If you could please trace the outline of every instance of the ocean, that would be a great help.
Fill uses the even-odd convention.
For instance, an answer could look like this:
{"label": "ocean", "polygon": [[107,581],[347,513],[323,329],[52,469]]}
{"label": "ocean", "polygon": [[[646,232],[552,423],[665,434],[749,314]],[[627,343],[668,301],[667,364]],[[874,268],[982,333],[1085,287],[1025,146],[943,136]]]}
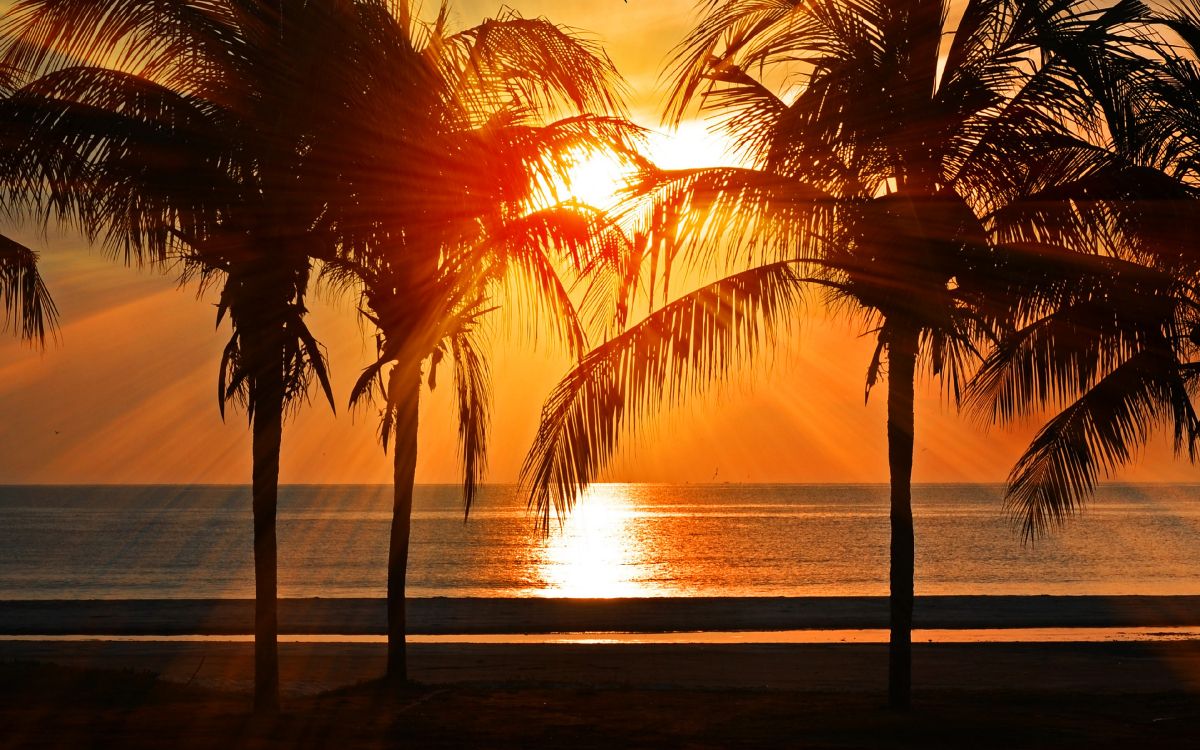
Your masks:
{"label": "ocean", "polygon": [[[887,592],[888,509],[886,485],[609,485],[597,485],[562,525],[538,530],[515,486],[486,486],[465,523],[457,486],[427,485],[417,487],[408,580],[410,597],[631,597],[881,595]],[[253,596],[250,492],[241,486],[0,486],[0,599],[240,598]],[[1094,502],[1066,527],[1030,546],[1003,516],[999,485],[917,485],[914,490],[917,555],[916,591],[920,595],[989,594],[1200,594],[1200,485],[1102,485]],[[386,486],[286,486],[281,489],[279,515],[281,597],[384,597],[391,488]]]}

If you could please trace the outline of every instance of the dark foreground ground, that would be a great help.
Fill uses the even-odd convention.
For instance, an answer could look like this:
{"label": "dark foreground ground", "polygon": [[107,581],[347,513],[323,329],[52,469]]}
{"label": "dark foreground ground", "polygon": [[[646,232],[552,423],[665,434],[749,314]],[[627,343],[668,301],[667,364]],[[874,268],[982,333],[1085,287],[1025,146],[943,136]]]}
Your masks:
{"label": "dark foreground ground", "polygon": [[[415,649],[415,673],[427,682],[393,697],[369,682],[317,692],[294,689],[301,667],[313,668],[313,646],[283,649],[284,681],[292,680],[281,715],[273,720],[254,720],[242,680],[203,683],[170,673],[162,680],[145,658],[120,669],[111,649],[103,660],[83,646],[60,645],[59,656],[9,642],[0,646],[0,748],[378,748],[848,748],[1200,748],[1200,643],[1101,644],[922,646],[916,652],[917,706],[910,714],[895,714],[882,707],[882,648],[850,645],[815,648],[565,647]],[[245,674],[250,652],[246,644],[217,644],[211,658]],[[330,652],[349,665],[356,660],[340,646]],[[363,664],[382,655],[377,647],[356,657]],[[515,681],[508,672],[518,662],[525,662]],[[457,665],[457,671],[438,677],[441,667]]]}

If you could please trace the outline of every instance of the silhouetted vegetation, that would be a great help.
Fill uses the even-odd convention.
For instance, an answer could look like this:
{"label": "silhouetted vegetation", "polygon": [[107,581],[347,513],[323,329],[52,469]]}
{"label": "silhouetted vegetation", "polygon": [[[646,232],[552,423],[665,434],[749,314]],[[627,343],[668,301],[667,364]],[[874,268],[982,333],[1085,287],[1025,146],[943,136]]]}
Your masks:
{"label": "silhouetted vegetation", "polygon": [[[869,0],[792,3],[703,0],[697,23],[671,56],[665,121],[673,126],[698,112],[729,136],[743,167],[663,170],[636,153],[640,130],[624,119],[620,78],[601,48],[573,31],[510,11],[466,30],[451,30],[448,5],[427,20],[409,0],[16,0],[0,20],[0,183],[8,213],[79,230],[121,262],[175,272],[202,291],[218,288],[217,323],[231,322],[218,377],[218,404],[244,407],[252,426],[257,707],[278,708],[275,522],[283,423],[317,384],[333,404],[323,349],[304,322],[313,277],[359,295],[378,355],[351,390],[351,405],[379,401],[381,443],[393,451],[395,487],[389,567],[389,677],[406,680],[404,597],[421,394],[448,367],[455,395],[465,512],[469,511],[486,466],[490,387],[484,329],[497,306],[561,342],[579,360],[550,396],[522,476],[540,522],[567,512],[613,456],[622,437],[661,409],[724,380],[784,335],[810,300],[852,320],[876,343],[865,373],[865,395],[886,379],[891,522],[890,704],[909,706],[915,541],[911,486],[917,381],[933,375],[949,399],[999,423],[1058,407],[1009,477],[1009,509],[1029,537],[1063,521],[1161,425],[1172,429],[1176,451],[1198,457],[1200,422],[1192,401],[1200,368],[1199,259],[1193,229],[1200,136],[1200,4],[1185,0],[1154,8],[1138,0]],[[7,326],[26,339],[42,343],[58,319],[30,249],[0,236],[0,298]],[[603,213],[563,198],[570,167],[599,151],[615,154],[636,172],[621,205]]]}
{"label": "silhouetted vegetation", "polygon": [[[37,267],[37,254],[31,249],[10,238],[0,235],[0,305],[4,316],[0,326],[13,332],[22,339],[44,345],[47,333],[52,333],[57,325],[57,310]],[[0,205],[10,213],[17,212],[22,201],[19,185],[5,186],[5,201]],[[8,96],[19,82],[14,71],[0,66],[0,96]],[[19,148],[19,143],[10,130],[0,129],[0,150]]]}
{"label": "silhouetted vegetation", "polygon": [[[967,2],[961,16],[941,0],[894,3],[821,1],[794,5],[716,0],[700,4],[704,16],[674,53],[667,120],[676,123],[695,107],[729,135],[747,167],[666,171],[644,167],[636,193],[611,219],[645,248],[632,255],[652,312],[582,359],[551,396],[524,472],[538,509],[568,508],[612,455],[619,437],[661,407],[722,379],[786,327],[807,294],[855,320],[877,343],[865,376],[867,395],[882,378],[888,381],[888,437],[891,480],[891,705],[909,705],[914,545],[911,499],[915,382],[922,371],[935,376],[956,404],[991,342],[1010,342],[1013,328],[1068,301],[1070,278],[1137,262],[1146,249],[1125,242],[1140,206],[1127,195],[1097,196],[1097,185],[1123,185],[1139,174],[1124,140],[1134,96],[1161,72],[1156,60],[1170,53],[1154,31],[1155,18],[1141,2]],[[719,277],[694,291],[672,297],[671,278]],[[1168,178],[1168,193],[1187,198],[1190,189]],[[1103,298],[1103,315],[1112,316],[1116,298]]]}
{"label": "silhouetted vegetation", "polygon": [[[1196,460],[1200,427],[1193,400],[1200,371],[1200,301],[1195,284],[1200,270],[1200,248],[1193,226],[1197,203],[1200,94],[1200,5],[1188,0],[1170,5],[1143,30],[1154,42],[1158,58],[1129,60],[1106,78],[1104,161],[1072,181],[1035,195],[1037,212],[1055,227],[1093,222],[1099,225],[1093,254],[1055,265],[1049,275],[1034,276],[1012,330],[992,349],[971,386],[971,405],[986,417],[1002,424],[1054,408],[1061,409],[1040,431],[1009,477],[1007,508],[1028,539],[1064,522],[1090,498],[1099,479],[1112,475],[1132,460],[1159,427],[1171,431],[1175,451]],[[1058,201],[1069,201],[1070,210],[1055,210]]]}
{"label": "silhouetted vegetation", "polygon": [[3,174],[32,214],[79,228],[121,260],[180,269],[184,279],[197,279],[201,290],[219,284],[218,324],[228,315],[233,330],[220,364],[219,400],[245,406],[253,428],[253,493],[259,683],[256,705],[273,711],[278,702],[276,642],[276,514],[279,457],[284,411],[301,403],[314,376],[332,399],[321,350],[303,320],[312,259],[333,257],[335,246],[319,224],[336,185],[322,168],[330,118],[357,89],[353,68],[370,4],[241,2],[164,3],[141,0],[94,2],[31,0],[15,3],[2,20],[0,61],[29,80],[6,99],[4,115],[17,145],[4,153]]}
{"label": "silhouetted vegetation", "polygon": [[[393,452],[395,489],[388,572],[388,675],[405,681],[405,587],[418,442],[418,413],[422,387],[435,388],[440,372],[449,371],[455,396],[465,513],[469,512],[485,469],[490,405],[487,318],[502,303],[506,313],[541,323],[537,330],[560,337],[574,355],[586,349],[586,334],[569,290],[576,279],[599,265],[605,246],[590,230],[593,211],[558,197],[571,165],[595,152],[631,150],[640,130],[618,117],[587,114],[620,114],[618,75],[607,57],[589,41],[544,19],[527,20],[511,11],[460,32],[447,29],[447,7],[430,23],[417,18],[417,3],[401,2],[376,20],[376,36],[357,73],[362,90],[339,124],[346,144],[330,167],[339,171],[344,193],[329,206],[328,222],[341,252],[325,266],[329,278],[360,293],[363,315],[376,330],[377,360],[365,369],[350,393],[351,406],[377,398],[381,404],[380,439]],[[565,109],[575,116],[549,123],[548,118]]]}

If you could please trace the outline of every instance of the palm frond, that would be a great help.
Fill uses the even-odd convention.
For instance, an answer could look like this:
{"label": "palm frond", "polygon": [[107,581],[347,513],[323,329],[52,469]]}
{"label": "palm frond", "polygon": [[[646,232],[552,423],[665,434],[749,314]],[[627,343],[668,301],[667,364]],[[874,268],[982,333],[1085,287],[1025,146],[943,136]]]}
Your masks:
{"label": "palm frond", "polygon": [[1182,339],[1192,304],[1171,275],[1118,259],[1025,249],[1020,265],[1019,289],[1005,291],[1020,301],[1013,307],[1025,316],[1048,313],[1004,337],[991,352],[968,389],[968,406],[981,416],[1003,423],[1047,406],[1064,406],[1077,394],[1093,388],[1100,378],[1152,343]]}
{"label": "palm frond", "polygon": [[817,0],[810,2],[735,2],[727,1],[705,3],[708,12],[672,53],[669,75],[674,82],[668,97],[665,119],[676,124],[682,120],[691,105],[708,90],[712,81],[711,72],[715,65],[736,64],[744,70],[773,64],[787,59],[802,60],[807,56],[816,56],[838,44],[836,2]]}
{"label": "palm frond", "polygon": [[[578,279],[586,270],[598,266],[598,257],[612,254],[612,242],[606,242],[603,234],[594,228],[592,213],[570,205],[562,205],[539,211],[505,222],[479,251],[485,259],[489,256],[510,271],[501,275],[506,289],[505,299],[515,310],[524,312],[516,317],[533,327],[542,322],[542,327],[554,331],[575,357],[587,350],[587,335],[562,271],[573,271]],[[560,254],[557,260],[549,254],[556,251]],[[473,252],[468,258],[480,256]]]}
{"label": "palm frond", "polygon": [[582,37],[579,33],[541,18],[527,20],[509,8],[501,15],[449,37],[446,41],[446,50],[456,57],[455,67],[463,73],[460,92],[479,112],[487,112],[514,95],[518,104],[540,111],[554,112],[568,106],[578,112],[611,113],[622,114],[623,108],[619,92],[623,84],[615,67],[599,45]]}
{"label": "palm frond", "polygon": [[246,196],[243,183],[252,168],[236,159],[219,112],[166,88],[128,74],[97,68],[70,68],[44,76],[20,89],[1,104],[17,146],[0,155],[0,167],[18,200],[18,206],[80,227],[88,236],[102,238],[109,250],[129,261],[162,261],[179,237],[205,238],[217,232],[219,213]]}
{"label": "palm frond", "polygon": [[23,245],[0,234],[0,307],[5,313],[4,328],[10,327],[22,339],[44,345],[47,334],[53,335],[58,326],[58,311],[38,270],[36,253]]}
{"label": "palm frond", "polygon": [[464,515],[470,512],[486,469],[487,437],[490,420],[490,372],[486,358],[477,340],[476,329],[467,326],[454,333],[448,340],[454,367],[455,392],[457,405],[459,454],[462,462]]}
{"label": "palm frond", "polygon": [[838,211],[847,204],[801,178],[744,168],[706,168],[668,171],[646,166],[624,202],[610,212],[612,220],[629,239],[645,247],[642,262],[652,265],[645,285],[652,297],[657,291],[667,300],[673,274],[727,274],[751,265],[801,257],[820,258],[835,230]]}
{"label": "palm frond", "polygon": [[1154,428],[1170,421],[1176,425],[1176,449],[1187,448],[1194,457],[1200,426],[1177,360],[1160,350],[1144,350],[1127,359],[1041,429],[1010,475],[1005,507],[1030,540],[1059,525],[1091,497],[1099,477],[1107,476],[1133,459],[1136,447],[1143,445]]}
{"label": "palm frond", "polygon": [[543,524],[548,524],[552,510],[561,518],[616,451],[620,436],[638,425],[651,412],[726,376],[737,363],[748,361],[778,326],[786,322],[800,301],[801,283],[787,262],[751,268],[682,296],[586,355],[556,387],[545,404],[537,436],[523,466],[521,482]]}

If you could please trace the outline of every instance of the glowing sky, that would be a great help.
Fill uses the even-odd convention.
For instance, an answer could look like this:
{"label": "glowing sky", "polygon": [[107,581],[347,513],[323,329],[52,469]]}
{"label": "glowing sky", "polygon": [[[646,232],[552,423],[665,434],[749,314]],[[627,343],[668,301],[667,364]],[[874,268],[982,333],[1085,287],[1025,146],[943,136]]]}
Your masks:
{"label": "glowing sky", "polygon": [[[83,240],[66,234],[41,237],[28,227],[13,233],[43,252],[43,269],[64,317],[61,343],[40,354],[5,337],[0,340],[0,482],[157,482],[245,483],[249,480],[249,438],[244,415],[232,414],[222,424],[216,406],[216,363],[229,331],[214,331],[213,299],[197,300],[193,289],[178,290],[172,278],[125,269],[88,250]],[[740,385],[672,412],[634,441],[609,476],[622,481],[730,481],[877,482],[887,480],[882,387],[864,407],[862,387],[872,345],[846,322],[825,320],[815,311],[789,349]],[[390,461],[377,446],[375,413],[346,413],[348,391],[370,353],[349,300],[334,301],[318,294],[309,324],[330,352],[338,404],[338,416],[317,400],[290,423],[285,433],[281,480],[292,483],[370,483],[390,481]],[[633,113],[644,125],[658,125],[657,80],[666,54],[694,19],[691,0],[572,1],[511,2],[526,16],[547,14],[558,22],[591,31],[603,43],[631,85]],[[987,434],[953,411],[934,389],[926,389],[917,405],[916,481],[1000,481],[1031,432]],[[496,388],[490,481],[513,481],[533,432],[542,400],[567,363],[561,352],[531,351],[527,345],[500,339],[494,361]],[[451,482],[457,479],[453,419],[448,388],[444,385],[423,401],[418,481]],[[722,161],[720,149],[699,124],[687,123],[681,141],[655,136],[655,155],[669,166]],[[1197,474],[1158,445],[1140,470],[1122,475],[1130,479],[1188,480]],[[459,0],[457,17],[466,24],[498,10],[495,2]]]}

